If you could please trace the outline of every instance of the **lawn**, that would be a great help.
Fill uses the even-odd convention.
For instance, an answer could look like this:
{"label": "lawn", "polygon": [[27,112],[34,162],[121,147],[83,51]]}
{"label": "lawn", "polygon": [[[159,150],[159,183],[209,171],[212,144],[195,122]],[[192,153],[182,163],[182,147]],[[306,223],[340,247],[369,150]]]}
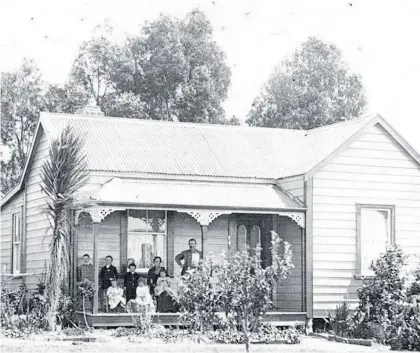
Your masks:
{"label": "lawn", "polygon": [[[180,343],[174,344],[130,343],[127,338],[114,338],[109,336],[105,333],[99,334],[96,342],[89,343],[75,342],[66,342],[37,337],[32,340],[10,339],[2,338],[1,343],[1,352],[43,353],[62,352],[68,353],[73,352],[116,353],[125,352],[130,353],[134,352],[139,353],[143,352],[151,353],[167,352],[190,353],[220,353],[224,352],[228,353],[245,352],[244,346],[240,345],[205,344],[192,344]],[[325,340],[320,338],[307,337],[303,337],[303,343],[296,345],[267,345],[263,344],[251,345],[250,352],[276,352],[287,353],[291,352],[322,353],[341,352],[345,353],[380,352],[390,351],[389,348],[381,345],[375,345],[368,347],[331,342]]]}

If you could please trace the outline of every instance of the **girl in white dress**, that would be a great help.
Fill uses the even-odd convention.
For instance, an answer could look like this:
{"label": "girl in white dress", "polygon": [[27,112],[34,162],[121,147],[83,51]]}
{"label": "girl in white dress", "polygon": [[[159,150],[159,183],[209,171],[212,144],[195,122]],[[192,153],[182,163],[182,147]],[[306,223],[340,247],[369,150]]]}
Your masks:
{"label": "girl in white dress", "polygon": [[144,278],[140,278],[138,282],[138,285],[136,291],[136,296],[135,303],[139,306],[143,306],[149,309],[153,312],[155,311],[153,300],[151,295],[150,294],[150,287],[144,284],[145,279]]}
{"label": "girl in white dress", "polygon": [[118,287],[117,283],[115,278],[111,278],[111,287],[108,288],[106,293],[108,298],[108,302],[110,309],[115,309],[120,303],[122,307],[125,307],[126,303],[126,299],[124,297],[124,293],[123,289]]}

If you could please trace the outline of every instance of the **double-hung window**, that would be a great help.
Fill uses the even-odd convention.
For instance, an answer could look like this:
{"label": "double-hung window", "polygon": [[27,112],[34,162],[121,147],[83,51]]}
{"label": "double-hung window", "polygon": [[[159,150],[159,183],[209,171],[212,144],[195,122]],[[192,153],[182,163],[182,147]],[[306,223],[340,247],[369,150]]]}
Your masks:
{"label": "double-hung window", "polygon": [[387,246],[393,244],[395,239],[394,230],[395,206],[357,204],[357,275],[360,276],[373,276],[372,263],[378,259],[380,255],[386,252]]}
{"label": "double-hung window", "polygon": [[161,257],[163,261],[163,265],[166,265],[166,249],[167,239],[166,235],[167,229],[167,212],[163,210],[128,210],[128,228],[127,251],[127,257],[135,259],[137,267],[141,272],[145,272],[153,266],[153,258],[157,256]]}
{"label": "double-hung window", "polygon": [[19,212],[17,213],[13,213],[12,216],[12,264],[11,269],[13,274],[20,274],[21,254],[22,229],[21,220],[21,213]]}

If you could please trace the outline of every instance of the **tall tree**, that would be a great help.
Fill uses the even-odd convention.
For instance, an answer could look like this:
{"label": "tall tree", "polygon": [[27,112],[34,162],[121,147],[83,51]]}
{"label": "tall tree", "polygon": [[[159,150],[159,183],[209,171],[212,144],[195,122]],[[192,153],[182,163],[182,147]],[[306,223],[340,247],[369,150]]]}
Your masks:
{"label": "tall tree", "polygon": [[39,116],[39,112],[43,109],[45,102],[43,95],[44,89],[44,84],[39,70],[35,65],[33,61],[28,60],[24,60],[23,64],[17,71],[11,72],[3,72],[1,82],[1,137],[3,146],[6,146],[6,150],[1,162],[1,190],[3,194],[7,193],[17,182],[24,167],[34,132]]}
{"label": "tall tree", "polygon": [[295,129],[309,129],[360,116],[365,111],[366,101],[364,89],[360,76],[349,71],[347,64],[343,60],[341,51],[335,45],[327,44],[318,39],[311,37],[297,50],[293,54],[291,59],[286,59],[274,71],[268,81],[262,89],[261,95],[254,100],[247,123],[252,126],[262,126]]}
{"label": "tall tree", "polygon": [[230,70],[226,63],[226,56],[212,39],[212,26],[201,11],[193,10],[182,20],[167,16],[161,16],[156,21],[144,24],[140,36],[128,37],[124,43],[117,45],[108,38],[112,32],[110,27],[81,46],[79,55],[74,63],[71,78],[90,92],[107,115],[163,120],[173,120],[218,123],[226,123],[222,103],[226,99],[230,81]]}

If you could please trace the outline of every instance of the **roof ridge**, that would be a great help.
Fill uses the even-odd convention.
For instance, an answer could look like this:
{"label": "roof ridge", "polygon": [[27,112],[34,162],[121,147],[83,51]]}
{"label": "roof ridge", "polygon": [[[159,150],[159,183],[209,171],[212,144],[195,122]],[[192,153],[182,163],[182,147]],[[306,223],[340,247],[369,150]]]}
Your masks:
{"label": "roof ridge", "polygon": [[294,129],[290,129],[267,127],[259,127],[244,125],[233,125],[213,123],[182,122],[177,122],[165,120],[143,119],[122,117],[100,116],[86,115],[76,114],[60,113],[42,112],[42,114],[48,118],[54,118],[62,117],[74,120],[97,120],[113,122],[117,123],[117,119],[122,120],[126,123],[137,124],[157,124],[188,127],[213,128],[217,128],[221,129],[226,128],[230,128],[247,131],[252,130],[261,130],[277,132],[280,131],[285,132],[283,131],[301,133],[307,132],[304,130]]}
{"label": "roof ridge", "polygon": [[346,120],[339,122],[327,125],[321,126],[316,128],[305,130],[306,134],[310,134],[314,132],[317,132],[326,130],[331,129],[336,127],[340,127],[344,125],[352,124],[358,122],[362,120],[369,120],[378,115],[376,114],[367,114],[358,117],[350,118]]}

